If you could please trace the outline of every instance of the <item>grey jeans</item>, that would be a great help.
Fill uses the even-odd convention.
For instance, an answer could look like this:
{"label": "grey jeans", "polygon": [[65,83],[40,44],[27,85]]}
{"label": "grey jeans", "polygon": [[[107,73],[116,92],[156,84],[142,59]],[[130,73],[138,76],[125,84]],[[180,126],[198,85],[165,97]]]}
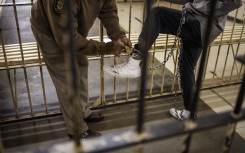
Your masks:
{"label": "grey jeans", "polygon": [[[189,110],[192,102],[192,91],[195,85],[195,80],[194,69],[200,55],[202,51],[201,37],[200,32],[200,25],[198,20],[188,12],[186,14],[185,24],[183,24],[181,31],[180,36],[182,43],[180,50],[180,57],[181,55],[180,64],[180,73],[181,85],[184,101],[184,105],[185,109]],[[138,49],[141,51],[145,49],[149,50],[156,39],[160,34],[167,34],[176,35],[180,22],[181,17],[182,15],[182,11],[165,7],[159,6],[160,7],[155,7],[151,9],[149,16],[146,20],[143,26],[142,31],[138,39]],[[149,31],[147,35],[147,30]]]}

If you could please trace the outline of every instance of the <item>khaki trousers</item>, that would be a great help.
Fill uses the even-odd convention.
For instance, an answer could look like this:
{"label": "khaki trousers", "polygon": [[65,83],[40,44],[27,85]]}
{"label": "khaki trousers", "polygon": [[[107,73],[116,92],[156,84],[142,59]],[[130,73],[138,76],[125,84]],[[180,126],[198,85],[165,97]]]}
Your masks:
{"label": "khaki trousers", "polygon": [[[55,86],[58,98],[61,106],[61,110],[64,118],[65,123],[67,127],[68,134],[74,134],[74,129],[73,118],[74,118],[73,114],[74,109],[72,108],[70,98],[68,94],[67,87],[67,81],[66,77],[67,71],[66,66],[64,60],[64,51],[58,46],[53,37],[47,36],[48,35],[39,34],[33,30],[33,33],[40,48],[41,49],[43,58],[52,80]],[[79,100],[79,104],[76,104],[80,110],[78,113],[81,127],[80,128],[80,134],[88,130],[88,126],[84,120],[84,118],[88,117],[92,112],[88,106],[88,61],[87,56],[83,55],[77,55],[77,63],[76,65],[77,75],[79,86],[79,91],[80,95]]]}

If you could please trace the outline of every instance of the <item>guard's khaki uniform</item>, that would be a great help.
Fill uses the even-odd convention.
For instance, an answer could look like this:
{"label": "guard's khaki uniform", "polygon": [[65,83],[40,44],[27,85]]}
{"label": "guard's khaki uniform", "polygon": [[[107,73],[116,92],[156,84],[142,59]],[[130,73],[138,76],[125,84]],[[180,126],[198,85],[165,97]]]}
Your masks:
{"label": "guard's khaki uniform", "polygon": [[[64,61],[64,52],[69,49],[69,41],[67,35],[69,31],[67,27],[68,15],[65,0],[37,0],[37,2],[33,5],[30,19],[32,27],[33,33],[42,51],[42,54],[51,77],[54,83],[61,106],[62,111],[67,128],[69,134],[73,134],[72,114],[72,110],[66,87],[66,67]],[[72,14],[71,22],[72,20],[73,29],[72,33],[74,42],[76,46],[75,48],[77,60],[76,68],[78,72],[77,74],[79,79],[81,109],[80,118],[82,125],[79,132],[83,133],[88,129],[87,125],[83,119],[87,117],[91,114],[91,110],[89,109],[87,104],[88,100],[88,62],[87,55],[103,55],[107,53],[105,43],[86,39],[89,31],[97,17],[99,18],[106,29],[109,37],[113,40],[117,40],[126,34],[120,29],[115,0],[70,0],[72,4],[71,12]]]}

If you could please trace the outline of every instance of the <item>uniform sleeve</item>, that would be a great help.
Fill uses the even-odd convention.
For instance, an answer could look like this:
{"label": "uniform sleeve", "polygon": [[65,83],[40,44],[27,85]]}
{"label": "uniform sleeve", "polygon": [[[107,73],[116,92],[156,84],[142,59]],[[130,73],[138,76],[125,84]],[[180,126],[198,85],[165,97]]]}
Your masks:
{"label": "uniform sleeve", "polygon": [[107,31],[107,33],[110,39],[115,40],[119,39],[121,36],[125,35],[125,32],[120,28],[117,8],[115,0],[105,0],[104,4],[98,16],[98,18],[99,18],[106,29]]}
{"label": "uniform sleeve", "polygon": [[[69,50],[69,31],[70,33],[68,26],[68,14],[66,2],[63,6],[63,10],[59,13],[56,12],[54,8],[55,3],[54,0],[46,0],[44,5],[45,7],[47,16],[50,26],[52,32],[56,41],[60,48],[64,49]],[[97,55],[102,54],[100,55],[106,54],[105,45],[105,43],[87,39],[80,34],[79,34],[77,30],[78,26],[77,19],[76,17],[78,13],[78,5],[76,0],[71,0],[72,7],[71,8],[71,19],[70,19],[72,26],[71,30],[72,34],[72,39],[73,39],[76,52],[78,52],[85,55]]]}

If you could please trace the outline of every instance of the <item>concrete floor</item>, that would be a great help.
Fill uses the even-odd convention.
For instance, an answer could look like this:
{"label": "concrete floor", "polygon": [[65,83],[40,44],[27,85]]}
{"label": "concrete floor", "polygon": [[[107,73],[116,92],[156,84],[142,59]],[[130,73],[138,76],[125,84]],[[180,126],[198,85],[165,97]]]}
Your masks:
{"label": "concrete floor", "polygon": [[[239,89],[239,85],[234,85],[221,88],[215,89],[206,90],[201,92],[201,99],[217,113],[225,111],[229,111],[233,109],[235,101],[236,101],[237,93]],[[3,13],[0,22],[0,26],[2,30],[4,36],[4,44],[14,44],[19,42],[16,32],[16,28],[15,23],[13,10],[10,6],[3,9]],[[30,30],[29,18],[29,14],[30,6],[21,6],[17,8],[21,13],[18,14],[20,25],[21,34],[21,42],[31,42],[35,41],[32,34]],[[139,3],[133,3],[132,22],[131,33],[138,33],[141,31],[142,23],[142,17],[143,3],[137,2]],[[13,104],[8,103],[9,100],[5,97],[10,97],[10,93],[6,89],[7,86],[6,73],[2,71],[0,73],[1,82],[0,87],[0,100],[1,108],[2,110],[4,105],[6,111],[9,111],[9,109],[13,108]],[[46,85],[49,91],[47,94],[47,99],[50,103],[50,109],[58,107],[57,102],[57,97],[53,85],[45,68],[44,69],[44,76]],[[128,31],[128,14],[129,7],[128,3],[118,3],[119,16],[120,20],[120,24],[125,31]],[[19,78],[18,90],[20,91],[24,91],[23,93],[20,92],[20,104],[24,108],[19,110],[24,113],[29,106],[26,102],[28,97],[25,93],[25,89],[23,74],[22,70],[19,70],[18,73],[20,77]],[[37,105],[36,107],[37,111],[41,111],[45,108],[39,104],[43,103],[43,99],[39,98],[41,93],[38,89],[40,88],[40,84],[36,83],[32,83],[31,86],[32,91],[32,95],[34,95],[34,101],[37,101]],[[99,93],[98,84],[99,76],[91,72],[90,73],[91,76],[98,76],[92,79],[91,79],[89,84],[91,85],[89,88],[91,96],[89,97],[98,97]],[[38,68],[31,68],[27,70],[31,80],[35,81],[40,75]],[[237,125],[237,134],[245,140],[245,122],[242,122]],[[88,36],[97,36],[99,31],[98,20],[97,20],[91,30]],[[125,91],[125,80],[119,80],[118,90],[122,92]],[[169,61],[167,65],[169,72],[168,72],[171,78],[173,67],[173,62]],[[210,73],[213,69],[213,64],[208,67],[207,75],[211,77],[212,74]],[[109,76],[105,76],[109,85],[112,86],[112,80]],[[112,93],[112,88],[106,88],[106,94]],[[242,17],[243,8],[239,10],[239,17]],[[222,68],[222,61],[221,59],[219,68],[218,72],[220,72]],[[159,61],[162,61],[161,54],[156,56]],[[226,26],[230,26],[234,23],[228,21]],[[131,90],[135,90],[136,85],[132,84]],[[107,60],[105,64],[110,64],[111,60]],[[89,66],[97,65],[98,63],[94,62]],[[229,73],[231,67],[228,67],[226,71]],[[222,50],[226,51],[228,47],[223,47]],[[161,5],[168,5],[164,2],[161,2]],[[17,0],[17,3],[25,1],[22,0]],[[212,61],[214,56],[210,55]],[[229,61],[233,61],[232,60],[229,55]],[[7,0],[7,2],[12,2],[12,0]],[[173,6],[177,8],[180,8],[180,6]],[[218,50],[214,46],[213,50]],[[230,15],[234,15],[233,11]],[[244,48],[243,44],[240,48]],[[98,83],[94,83],[96,79]],[[26,0],[25,2],[29,2],[31,1]],[[135,82],[133,79],[131,82]]]}

